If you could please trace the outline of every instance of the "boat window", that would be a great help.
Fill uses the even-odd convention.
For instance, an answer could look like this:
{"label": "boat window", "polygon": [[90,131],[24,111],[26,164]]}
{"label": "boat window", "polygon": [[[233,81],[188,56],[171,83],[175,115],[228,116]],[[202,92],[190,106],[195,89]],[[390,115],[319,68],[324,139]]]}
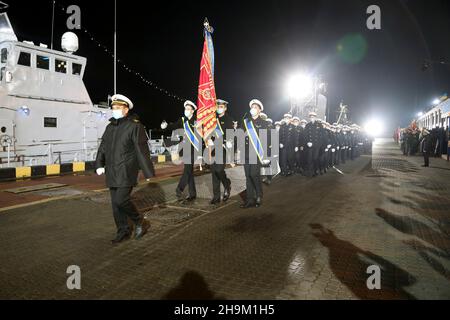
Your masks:
{"label": "boat window", "polygon": [[67,62],[62,60],[55,59],[55,71],[61,73],[66,73],[67,71]]}
{"label": "boat window", "polygon": [[30,67],[31,65],[31,54],[27,52],[20,52],[18,61],[18,65],[26,66]]}
{"label": "boat window", "polygon": [[81,64],[73,63],[72,64],[72,74],[75,75],[81,75],[82,70],[82,66]]}
{"label": "boat window", "polygon": [[7,48],[2,48],[1,51],[1,63],[6,63],[7,61],[8,56],[8,52]]}
{"label": "boat window", "polygon": [[43,56],[37,55],[36,64],[37,68],[42,69],[49,70],[50,63],[50,58],[46,56]]}
{"label": "boat window", "polygon": [[0,71],[0,82],[2,82],[4,77],[5,71],[6,70],[5,67],[2,67]]}
{"label": "boat window", "polygon": [[57,118],[45,117],[44,118],[44,127],[48,127],[55,128],[57,127]]}

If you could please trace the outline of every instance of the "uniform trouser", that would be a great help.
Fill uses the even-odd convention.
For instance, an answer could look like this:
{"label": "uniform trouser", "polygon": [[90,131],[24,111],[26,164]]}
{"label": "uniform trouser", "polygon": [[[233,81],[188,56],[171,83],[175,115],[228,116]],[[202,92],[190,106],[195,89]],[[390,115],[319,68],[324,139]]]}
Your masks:
{"label": "uniform trouser", "polygon": [[110,190],[111,199],[113,214],[118,234],[125,234],[130,233],[130,228],[128,224],[128,217],[136,224],[140,223],[142,220],[141,216],[134,205],[131,200],[131,192],[134,187],[111,187]]}
{"label": "uniform trouser", "polygon": [[427,152],[423,152],[424,162],[424,164],[425,166],[429,166],[429,158],[430,154]]}
{"label": "uniform trouser", "polygon": [[263,195],[261,178],[260,174],[261,168],[261,164],[244,164],[244,168],[246,179],[246,201],[252,203],[250,202],[255,202],[256,198],[262,198]]}
{"label": "uniform trouser", "polygon": [[307,148],[306,151],[307,167],[308,175],[312,175],[316,173],[319,169],[319,149],[315,147],[310,147],[312,148]]}
{"label": "uniform trouser", "polygon": [[302,161],[302,151],[298,150],[300,151],[295,152],[295,165],[297,172],[303,170]]}
{"label": "uniform trouser", "polygon": [[296,159],[295,152],[295,147],[291,146],[289,146],[288,151],[288,164],[290,172],[295,170],[295,163]]}
{"label": "uniform trouser", "polygon": [[184,164],[184,169],[183,174],[179,182],[178,187],[177,187],[179,191],[183,192],[186,186],[188,186],[189,190],[189,196],[192,197],[196,197],[196,189],[193,171],[194,171],[194,165],[192,164]]}
{"label": "uniform trouser", "polygon": [[280,166],[282,174],[283,174],[287,173],[288,169],[288,159],[287,146],[285,146],[281,149],[280,150]]}
{"label": "uniform trouser", "polygon": [[345,147],[342,147],[340,151],[341,153],[341,161],[344,165],[346,161],[346,151]]}
{"label": "uniform trouser", "polygon": [[222,182],[222,184],[226,190],[231,184],[231,180],[227,178],[225,170],[225,165],[223,164],[219,164],[213,163],[210,168],[211,170],[213,189],[213,198],[217,200],[218,198],[219,200],[221,195],[220,192],[220,185]]}
{"label": "uniform trouser", "polygon": [[335,156],[335,164],[338,165],[340,164],[341,152],[339,148],[339,151],[336,147]]}
{"label": "uniform trouser", "polygon": [[304,171],[306,171],[307,167],[306,162],[307,164],[306,154],[307,154],[305,150],[301,150],[298,152],[300,159],[299,161],[301,169]]}

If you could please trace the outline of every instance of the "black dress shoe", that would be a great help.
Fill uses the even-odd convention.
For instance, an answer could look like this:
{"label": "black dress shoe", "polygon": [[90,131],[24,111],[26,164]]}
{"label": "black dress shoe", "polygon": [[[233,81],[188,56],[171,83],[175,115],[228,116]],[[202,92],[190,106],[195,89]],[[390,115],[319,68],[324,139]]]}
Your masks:
{"label": "black dress shoe", "polygon": [[223,201],[225,202],[230,198],[231,192],[231,186],[229,186],[229,187],[225,189],[223,197]]}
{"label": "black dress shoe", "polygon": [[177,188],[176,191],[176,196],[178,201],[182,201],[183,200],[183,196],[182,191]]}
{"label": "black dress shoe", "polygon": [[190,196],[186,198],[185,201],[187,202],[191,202],[195,200],[196,198],[196,196]]}
{"label": "black dress shoe", "polygon": [[215,205],[220,203],[220,199],[212,199],[210,202],[211,205]]}
{"label": "black dress shoe", "polygon": [[259,196],[256,200],[255,207],[257,208],[261,206],[262,204],[262,200]]}
{"label": "black dress shoe", "polygon": [[251,202],[245,202],[241,204],[240,207],[241,208],[245,209],[253,207],[255,207],[255,203]]}
{"label": "black dress shoe", "polygon": [[140,224],[136,225],[135,232],[135,239],[138,240],[142,238],[147,232],[150,227],[150,223],[146,220],[142,220],[144,221]]}
{"label": "black dress shoe", "polygon": [[127,240],[131,238],[129,237],[132,236],[128,233],[124,233],[122,234],[117,234],[115,238],[116,239],[111,240],[112,245],[113,244],[117,244]]}

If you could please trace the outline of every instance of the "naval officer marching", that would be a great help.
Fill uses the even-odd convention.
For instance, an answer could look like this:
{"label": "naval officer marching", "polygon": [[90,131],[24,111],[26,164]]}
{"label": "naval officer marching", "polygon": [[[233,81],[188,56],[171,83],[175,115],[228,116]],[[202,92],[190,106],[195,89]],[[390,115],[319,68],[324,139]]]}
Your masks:
{"label": "naval officer marching", "polygon": [[[215,157],[214,161],[211,165],[211,170],[213,190],[213,198],[210,203],[214,205],[220,203],[221,199],[220,190],[220,186],[221,182],[224,187],[223,201],[225,202],[229,199],[231,191],[231,180],[226,177],[225,166],[227,163],[227,156],[234,156],[233,141],[226,138],[229,130],[234,130],[234,123],[232,118],[227,113],[228,102],[217,98],[217,125],[213,135],[213,139],[218,139],[219,143],[215,145],[222,150],[219,151],[214,150],[212,155]],[[232,157],[228,157],[229,160]]]}
{"label": "naval officer marching", "polygon": [[[184,166],[183,174],[176,189],[176,195],[179,201],[183,200],[189,202],[194,201],[197,196],[196,187],[194,177],[195,154],[201,154],[203,143],[202,139],[197,135],[196,126],[196,121],[194,115],[198,107],[191,101],[187,100],[184,104],[184,117],[181,118],[179,122],[176,122],[169,125],[166,121],[163,121],[160,128],[167,131],[171,131],[182,128],[183,132],[181,143],[184,147],[181,151],[183,156]],[[182,198],[182,194],[187,185],[189,189],[189,196],[184,199]],[[190,151],[190,155],[184,154],[184,151]]]}
{"label": "naval officer marching", "polygon": [[[267,165],[268,160],[264,160],[264,149],[260,139],[261,130],[265,129],[267,133],[268,123],[259,116],[264,109],[263,104],[258,99],[254,99],[249,103],[251,116],[244,118],[242,126],[246,131],[245,144],[245,161],[244,168],[246,179],[246,198],[245,202],[241,204],[240,208],[258,207],[262,205],[262,200],[263,192],[262,188],[261,171],[262,165]],[[252,159],[250,156],[250,150],[256,152],[257,158],[256,163],[252,163]]]}
{"label": "naval officer marching", "polygon": [[98,150],[96,161],[96,171],[98,175],[106,174],[106,185],[110,190],[113,213],[117,231],[116,237],[112,241],[113,244],[119,243],[131,237],[131,232],[127,220],[128,217],[135,223],[135,239],[141,238],[146,232],[149,226],[148,222],[139,214],[130,197],[133,187],[137,186],[139,168],[142,169],[144,176],[148,179],[154,176],[154,170],[150,155],[148,144],[148,139],[144,127],[135,114],[130,115],[129,111],[133,109],[133,103],[125,96],[118,94],[112,97],[111,105],[113,116],[102,137],[102,141]]}

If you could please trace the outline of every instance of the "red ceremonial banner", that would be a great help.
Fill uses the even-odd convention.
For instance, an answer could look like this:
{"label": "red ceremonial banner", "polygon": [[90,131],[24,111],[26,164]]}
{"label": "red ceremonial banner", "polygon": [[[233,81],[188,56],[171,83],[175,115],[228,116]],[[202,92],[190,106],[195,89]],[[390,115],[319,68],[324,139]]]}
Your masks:
{"label": "red ceremonial banner", "polygon": [[207,40],[205,37],[200,69],[200,75],[198,91],[197,130],[205,141],[214,131],[217,125],[216,112],[216,95],[210,55],[208,51],[208,45]]}

